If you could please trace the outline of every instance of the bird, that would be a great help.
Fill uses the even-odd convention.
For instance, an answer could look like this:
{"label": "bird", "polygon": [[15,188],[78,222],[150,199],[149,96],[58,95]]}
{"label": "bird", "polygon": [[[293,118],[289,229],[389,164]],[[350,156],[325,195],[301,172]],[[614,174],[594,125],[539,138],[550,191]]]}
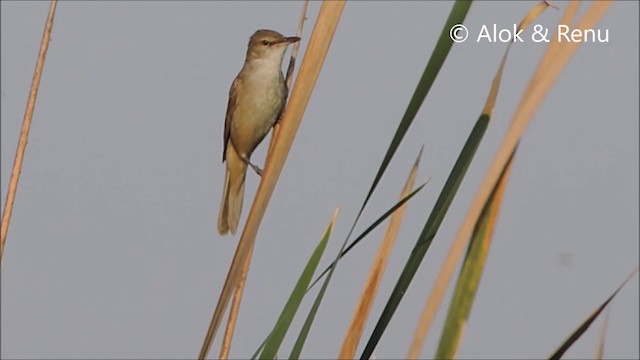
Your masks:
{"label": "bird", "polygon": [[281,69],[284,55],[289,45],[299,41],[299,36],[285,37],[277,31],[262,29],[256,31],[249,39],[245,60],[242,68],[232,83],[230,90],[225,120],[223,142],[223,163],[226,163],[224,186],[218,218],[217,228],[220,235],[230,234],[235,235],[242,211],[246,172],[249,165],[260,177],[263,171],[250,161],[251,155],[277,121],[284,108],[288,91]]}

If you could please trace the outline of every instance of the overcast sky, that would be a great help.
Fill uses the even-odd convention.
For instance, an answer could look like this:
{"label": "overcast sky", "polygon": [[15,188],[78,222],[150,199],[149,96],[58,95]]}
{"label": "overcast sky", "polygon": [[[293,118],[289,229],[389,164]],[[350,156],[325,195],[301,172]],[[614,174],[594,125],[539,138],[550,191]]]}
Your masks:
{"label": "overcast sky", "polygon": [[[197,355],[239,237],[220,237],[215,229],[225,169],[221,161],[223,123],[229,86],[243,63],[248,38],[256,29],[269,28],[293,36],[302,4],[298,2],[73,2],[59,3],[2,266],[2,358],[191,358]],[[639,3],[615,2],[597,27],[609,30],[609,42],[582,45],[534,117],[519,148],[486,267],[460,350],[460,358],[541,358],[549,355],[618,285],[638,263]],[[303,121],[261,227],[231,353],[234,358],[251,356],[273,325],[308,258],[337,206],[342,209],[321,266],[325,266],[344,240],[429,57],[452,5],[448,2],[363,2],[348,2]],[[410,204],[358,352],[363,348],[460,150],[480,112],[506,44],[470,41],[455,45],[356,231],[361,231],[395,202],[420,146],[426,145],[418,181],[432,180]],[[526,41],[512,48],[492,122],[438,235],[375,352],[377,358],[404,357],[437,271],[492,159],[545,45]],[[3,203],[49,2],[1,2],[1,198]],[[339,266],[304,348],[303,357],[335,358],[383,231],[383,226]],[[613,301],[604,356],[611,358],[639,358],[638,276]],[[474,2],[465,22],[473,38],[484,24],[510,28],[522,18],[534,2]],[[593,358],[600,321],[567,353],[567,358]],[[421,355],[434,356],[446,307],[438,317]],[[567,3],[557,2],[562,10],[548,10],[535,22],[549,28],[557,24]],[[300,52],[302,58],[320,3],[310,4]],[[251,171],[247,176],[243,223],[259,180]],[[306,300],[291,330],[296,335],[311,303]],[[254,162],[263,165],[267,141],[254,153]],[[279,357],[287,357],[296,336],[286,338]],[[210,356],[218,355],[218,340]]]}

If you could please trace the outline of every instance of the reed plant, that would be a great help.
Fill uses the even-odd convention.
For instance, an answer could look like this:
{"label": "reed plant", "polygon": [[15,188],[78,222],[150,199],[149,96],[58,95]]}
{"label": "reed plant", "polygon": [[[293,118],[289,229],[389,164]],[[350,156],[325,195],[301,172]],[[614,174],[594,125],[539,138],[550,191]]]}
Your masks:
{"label": "reed plant", "polygon": [[[378,289],[409,203],[427,185],[426,181],[415,185],[422,151],[418,154],[396,201],[361,233],[354,233],[361,216],[378,188],[424,101],[428,95],[454,43],[450,31],[455,25],[463,24],[473,2],[459,0],[452,4],[451,10],[404,114],[401,118],[367,193],[337,254],[330,257],[326,267],[320,267],[327,244],[336,235],[333,230],[338,215],[336,211],[303,270],[277,320],[261,344],[257,344],[253,357],[263,359],[304,357],[304,345],[333,276],[347,265],[341,265],[341,260],[352,252],[379,226],[386,226],[386,231],[374,258],[341,347],[335,350],[336,358],[351,358],[370,359],[402,301],[420,266],[427,260],[426,256],[441,226],[491,123],[511,45],[507,46],[491,83],[487,85],[486,100],[457,157],[421,231],[391,293],[378,299],[386,304],[381,314],[372,314],[372,305],[379,297]],[[410,348],[398,357],[415,358],[424,357],[423,350],[425,341],[438,311],[446,311],[446,318],[436,352],[425,356],[440,358],[455,358],[469,318],[491,246],[492,238],[513,164],[518,161],[518,145],[529,124],[555,82],[579,47],[580,43],[559,43],[553,35],[545,53],[531,73],[530,81],[520,100],[509,126],[464,218],[454,220],[459,228],[418,319]],[[246,279],[250,274],[250,264],[259,228],[312,94],[341,17],[346,2],[324,1],[316,17],[297,77],[292,85],[287,107],[273,134],[263,175],[252,203],[232,262],[199,353],[199,359],[207,358],[226,312],[230,307],[219,357],[228,358]],[[0,260],[3,252],[31,118],[55,8],[53,1],[41,52],[42,62],[36,70],[34,85],[25,116],[25,129],[22,133],[3,217]],[[549,359],[559,359],[592,324],[611,302],[623,285],[639,271],[636,267],[622,284],[603,302],[593,299],[595,309],[554,349],[549,349]],[[576,16],[581,2],[574,1],[567,4],[561,23],[580,29],[595,27],[611,4],[608,0],[592,2],[580,18]],[[283,339],[293,331],[291,325],[305,300],[312,303],[291,349],[282,349]],[[518,29],[524,30],[551,4],[544,1],[532,4],[531,10],[520,21]],[[444,295],[453,280],[454,294],[449,304],[443,304]],[[290,63],[287,79],[290,85],[297,54],[297,47]],[[366,322],[374,322],[375,326],[368,338],[363,338]],[[603,356],[604,330],[596,351],[596,359]],[[305,1],[300,21],[299,34],[307,17]]]}

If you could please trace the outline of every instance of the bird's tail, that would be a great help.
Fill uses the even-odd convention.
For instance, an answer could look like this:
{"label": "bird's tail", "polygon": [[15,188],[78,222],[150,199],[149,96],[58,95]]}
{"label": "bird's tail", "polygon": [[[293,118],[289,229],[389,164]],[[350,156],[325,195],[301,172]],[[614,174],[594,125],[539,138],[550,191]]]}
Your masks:
{"label": "bird's tail", "polygon": [[243,204],[244,188],[247,165],[236,152],[232,145],[227,147],[226,158],[226,170],[223,194],[218,219],[218,231],[221,235],[225,235],[229,232],[235,236],[241,214]]}

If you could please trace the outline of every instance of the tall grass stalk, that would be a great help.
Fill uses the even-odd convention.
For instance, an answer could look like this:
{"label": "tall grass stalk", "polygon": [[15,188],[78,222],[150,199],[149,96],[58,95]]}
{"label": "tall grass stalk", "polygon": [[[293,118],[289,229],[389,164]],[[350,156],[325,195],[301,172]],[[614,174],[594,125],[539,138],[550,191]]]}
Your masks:
{"label": "tall grass stalk", "polygon": [[19,180],[24,159],[25,152],[39,88],[51,35],[55,13],[57,5],[57,0],[52,0],[50,4],[49,10],[42,38],[39,52],[29,93],[21,131],[18,142],[4,208],[0,228],[0,266],[1,264],[3,255],[17,190]]}

